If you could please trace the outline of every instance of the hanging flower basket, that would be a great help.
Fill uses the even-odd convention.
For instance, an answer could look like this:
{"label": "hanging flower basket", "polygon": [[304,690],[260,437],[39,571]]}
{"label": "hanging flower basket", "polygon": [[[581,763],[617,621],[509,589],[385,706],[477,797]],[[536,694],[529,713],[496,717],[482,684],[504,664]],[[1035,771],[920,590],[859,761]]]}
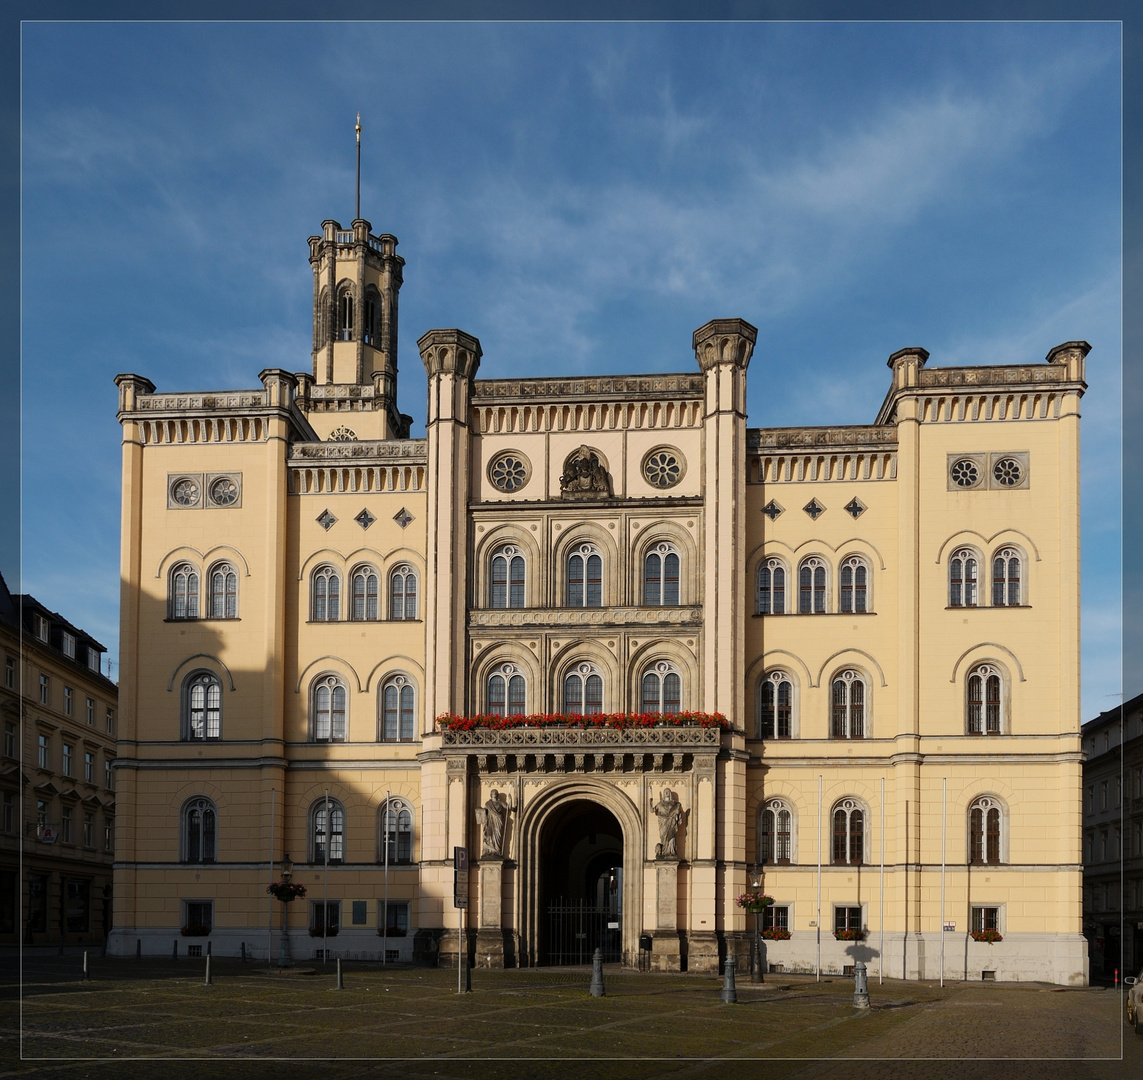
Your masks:
{"label": "hanging flower basket", "polygon": [[988,929],[990,930],[976,931],[972,932],[971,936],[976,941],[991,944],[999,942],[1003,940],[1002,935],[996,929]]}
{"label": "hanging flower basket", "polygon": [[760,892],[749,890],[736,897],[736,902],[739,907],[750,913],[758,913],[763,911],[774,903],[773,898]]}
{"label": "hanging flower basket", "polygon": [[266,892],[283,903],[288,903],[296,899],[306,897],[306,887],[301,883],[283,880],[276,882],[271,882],[266,888]]}
{"label": "hanging flower basket", "polygon": [[762,938],[768,940],[789,940],[791,936],[791,932],[787,929],[782,927],[769,927],[762,931]]}
{"label": "hanging flower basket", "polygon": [[851,941],[857,941],[864,940],[866,936],[866,931],[856,928],[834,930],[834,936],[836,940]]}

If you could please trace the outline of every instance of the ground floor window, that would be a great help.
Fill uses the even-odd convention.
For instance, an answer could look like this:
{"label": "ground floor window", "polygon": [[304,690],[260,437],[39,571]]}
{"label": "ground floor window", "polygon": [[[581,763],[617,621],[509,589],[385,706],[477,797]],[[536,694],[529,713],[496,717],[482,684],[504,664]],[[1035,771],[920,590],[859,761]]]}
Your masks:
{"label": "ground floor window", "polygon": [[183,926],[189,936],[206,935],[213,929],[213,901],[184,901],[184,921]]}
{"label": "ground floor window", "polygon": [[972,933],[982,933],[990,930],[999,932],[999,907],[972,907]]}
{"label": "ground floor window", "polygon": [[68,933],[88,933],[90,926],[90,880],[67,879],[65,883],[65,926]]}
{"label": "ground floor window", "polygon": [[0,871],[0,933],[14,933],[16,928],[17,897],[16,893],[18,882],[16,871]]}
{"label": "ground floor window", "polygon": [[776,929],[783,930],[789,930],[789,907],[785,905],[771,905],[763,910],[762,917],[762,927],[763,931]]}
{"label": "ground floor window", "polygon": [[48,881],[46,877],[39,875],[30,875],[29,882],[28,927],[31,932],[44,933],[47,928],[47,903]]}
{"label": "ground floor window", "polygon": [[310,936],[336,935],[340,927],[340,901],[311,901],[310,908]]}
{"label": "ground floor window", "polygon": [[834,907],[834,929],[835,933],[843,931],[858,931],[862,929],[862,910],[860,906],[853,907]]}
{"label": "ground floor window", "polygon": [[380,901],[378,907],[379,925],[385,926],[388,936],[398,937],[407,935],[409,925],[409,901],[390,901],[386,909],[385,901]]}

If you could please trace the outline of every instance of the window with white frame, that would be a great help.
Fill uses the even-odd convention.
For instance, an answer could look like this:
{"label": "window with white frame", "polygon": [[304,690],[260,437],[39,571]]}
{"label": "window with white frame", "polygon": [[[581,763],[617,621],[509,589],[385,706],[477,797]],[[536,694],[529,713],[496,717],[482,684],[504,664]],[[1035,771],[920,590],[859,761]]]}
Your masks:
{"label": "window with white frame", "polygon": [[378,600],[379,578],[377,570],[372,565],[360,565],[353,570],[351,576],[351,618],[356,621],[373,621],[379,619],[379,605]]}
{"label": "window with white frame", "polygon": [[328,842],[328,862],[333,863],[341,863],[344,859],[344,808],[338,800],[331,798],[327,800],[323,798],[313,804],[310,816],[310,863],[325,863]]}
{"label": "window with white frame", "polygon": [[978,603],[978,563],[976,553],[970,549],[963,548],[954,552],[949,561],[949,607],[975,607]]}
{"label": "window with white frame", "polygon": [[340,577],[333,566],[324,565],[315,569],[312,576],[311,621],[338,621],[340,617]]}
{"label": "window with white frame", "polygon": [[43,734],[37,735],[37,766],[41,769],[49,769],[50,742],[50,737]]}
{"label": "window with white frame", "polygon": [[5,680],[6,686],[10,689],[16,689],[17,660],[13,657],[6,657]]}
{"label": "window with white frame", "polygon": [[978,934],[987,931],[1000,931],[1000,909],[996,906],[972,906],[971,911],[971,933]]}
{"label": "window with white frame", "polygon": [[64,776],[73,776],[73,746],[65,741],[62,745],[62,765],[61,770]]}
{"label": "window with white frame", "polygon": [[316,937],[336,935],[341,925],[340,914],[340,900],[310,900],[310,935]]}
{"label": "window with white frame", "polygon": [[315,680],[312,689],[313,740],[317,742],[340,742],[346,740],[346,690],[340,679],[334,675],[324,675]]}
{"label": "window with white frame", "polygon": [[500,716],[524,715],[526,711],[526,681],[516,664],[506,663],[497,666],[487,678],[486,710],[489,714]]}
{"label": "window with white frame", "polygon": [[862,906],[846,906],[834,905],[834,933],[861,931],[863,929]]}
{"label": "window with white frame", "polygon": [[1002,863],[1001,837],[1002,817],[1001,806],[997,800],[989,796],[983,796],[973,801],[969,810],[969,864],[989,865]]}
{"label": "window with white frame", "polygon": [[568,607],[602,607],[602,557],[598,548],[593,544],[585,543],[577,546],[568,556],[566,598]]}
{"label": "window with white frame", "polygon": [[40,702],[43,704],[50,704],[50,680],[48,676],[44,674],[40,674],[39,679],[39,690]]}
{"label": "window with white frame", "polygon": [[791,678],[785,671],[777,670],[766,674],[761,681],[759,688],[759,709],[757,737],[761,739],[787,739],[792,737],[793,689]]}
{"label": "window with white frame", "polygon": [[213,928],[213,901],[192,900],[182,901],[183,913],[183,929],[187,931],[189,936],[206,936]]}
{"label": "window with white frame", "polygon": [[394,568],[390,578],[390,606],[389,617],[393,620],[417,620],[417,575],[412,566],[405,564]]}
{"label": "window with white frame", "polygon": [[409,928],[409,915],[410,905],[408,901],[389,901],[386,908],[385,900],[378,900],[378,925],[385,928],[385,936],[392,937],[402,937],[407,935]]}
{"label": "window with white frame", "polygon": [[4,755],[10,758],[15,758],[19,756],[17,748],[18,742],[18,730],[16,724],[11,722],[5,722],[4,727]]}
{"label": "window with white frame", "polygon": [[199,796],[188,800],[183,809],[183,861],[191,863],[214,862],[216,858],[216,835],[217,813],[214,803],[208,798]]}
{"label": "window with white frame", "polygon": [[1015,548],[1007,547],[995,553],[992,560],[993,574],[993,583],[992,602],[994,606],[1020,606],[1022,602],[1021,595],[1021,555]]}
{"label": "window with white frame", "polygon": [[675,665],[666,661],[659,661],[644,672],[641,682],[641,711],[645,713],[654,713],[675,714],[681,710],[681,677]]}
{"label": "window with white frame", "polygon": [[999,669],[990,664],[981,664],[972,669],[968,676],[966,689],[967,727],[968,734],[985,734],[992,735],[1001,733],[1003,683]]}
{"label": "window with white frame", "polygon": [[839,610],[844,613],[864,613],[868,611],[868,566],[864,559],[859,556],[849,556],[841,563],[839,578]]}
{"label": "window with white frame", "polygon": [[494,609],[522,608],[526,606],[525,601],[526,569],[525,560],[519,548],[513,545],[506,545],[497,549],[492,556],[490,566],[490,583],[489,606]]}
{"label": "window with white frame", "polygon": [[38,614],[33,616],[33,624],[36,636],[42,641],[46,643],[50,640],[50,624],[48,620]]}
{"label": "window with white frame", "polygon": [[219,739],[221,731],[221,702],[222,694],[221,681],[212,671],[198,671],[189,676],[184,685],[185,738],[191,740]]}
{"label": "window with white frame", "polygon": [[818,614],[826,612],[826,564],[821,558],[814,556],[802,561],[799,567],[799,590],[798,611],[802,614]]}
{"label": "window with white frame", "polygon": [[866,687],[864,679],[859,672],[851,669],[838,673],[833,679],[831,685],[831,737],[838,739],[860,739],[865,737],[866,729]]}
{"label": "window with white frame", "polygon": [[381,687],[381,741],[388,742],[413,741],[415,737],[415,689],[410,679],[403,675],[396,675],[386,680]]}
{"label": "window with white frame", "polygon": [[643,602],[647,606],[678,606],[680,602],[680,559],[677,551],[671,543],[663,542],[656,545],[646,553],[644,562]]}
{"label": "window with white frame", "polygon": [[86,720],[89,725],[94,725],[95,719],[95,700],[87,696],[86,701]]}
{"label": "window with white frame", "polygon": [[199,611],[199,576],[197,568],[188,562],[178,563],[171,571],[169,585],[169,618],[178,620],[187,619],[197,619]]}
{"label": "window with white frame", "polygon": [[793,813],[788,803],[780,799],[770,799],[764,806],[760,815],[759,832],[759,862],[763,864],[789,864],[792,860]]}
{"label": "window with white frame", "polygon": [[775,930],[788,932],[790,930],[789,905],[779,904],[773,904],[762,910],[762,931],[764,935],[769,931]]}
{"label": "window with white frame", "polygon": [[112,761],[105,759],[104,782],[104,787],[109,791],[114,789],[113,777],[114,777]]}
{"label": "window with white frame", "polygon": [[237,618],[237,573],[230,563],[222,563],[214,566],[209,573],[210,589],[210,618],[215,619],[230,619]]}
{"label": "window with white frame", "polygon": [[90,784],[94,784],[95,780],[95,753],[90,751],[85,751],[84,756],[84,781]]}
{"label": "window with white frame", "polygon": [[338,336],[340,341],[349,341],[353,340],[354,314],[354,296],[347,287],[339,291],[337,298],[337,314]]}
{"label": "window with white frame", "polygon": [[100,671],[100,654],[99,650],[89,646],[87,650],[87,666],[92,670],[96,672]]}
{"label": "window with white frame", "polygon": [[84,847],[90,848],[94,846],[94,812],[85,811],[83,814],[82,829],[82,843]]}
{"label": "window with white frame", "polygon": [[66,715],[71,716],[73,713],[73,691],[71,687],[64,686],[64,711]]}
{"label": "window with white frame", "polygon": [[379,821],[380,829],[378,855],[378,862],[383,863],[387,860],[389,864],[406,864],[412,862],[412,810],[404,800],[397,798],[392,798],[381,804]]}
{"label": "window with white frame", "polygon": [[103,819],[103,846],[105,851],[109,852],[113,850],[114,819],[105,813]]}
{"label": "window with white frame", "polygon": [[756,578],[756,614],[781,614],[785,613],[786,570],[784,565],[778,558],[768,558],[759,565]]}
{"label": "window with white frame", "polygon": [[563,710],[566,714],[583,715],[597,714],[603,712],[603,679],[595,665],[585,662],[579,664],[565,676],[563,690]]}
{"label": "window with white frame", "polygon": [[74,635],[66,631],[62,631],[61,638],[62,650],[67,657],[74,659],[76,654],[76,639]]}
{"label": "window with white frame", "polygon": [[836,804],[831,814],[832,824],[832,843],[831,862],[836,865],[861,865],[864,861],[865,816],[863,808],[853,799],[847,798]]}
{"label": "window with white frame", "polygon": [[114,712],[112,708],[107,708],[105,714],[105,724],[106,732],[110,734],[113,733],[114,721]]}
{"label": "window with white frame", "polygon": [[61,841],[66,844],[71,844],[73,841],[73,816],[74,812],[72,806],[67,806],[62,809],[60,836]]}

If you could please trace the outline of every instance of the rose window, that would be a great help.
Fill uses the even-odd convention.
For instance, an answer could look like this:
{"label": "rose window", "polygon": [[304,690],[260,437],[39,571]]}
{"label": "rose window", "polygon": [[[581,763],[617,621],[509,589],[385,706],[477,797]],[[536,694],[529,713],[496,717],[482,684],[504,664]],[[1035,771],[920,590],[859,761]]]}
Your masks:
{"label": "rose window", "polygon": [[969,459],[962,459],[955,462],[951,469],[951,475],[954,483],[961,487],[970,487],[976,485],[979,480],[979,473],[976,463]]}
{"label": "rose window", "polygon": [[490,476],[493,484],[498,490],[508,493],[517,491],[526,484],[528,477],[528,466],[522,457],[514,454],[504,454],[495,459],[490,468]]}
{"label": "rose window", "polygon": [[649,455],[644,464],[644,474],[648,482],[653,486],[663,489],[675,486],[682,477],[682,466],[677,454],[667,450],[659,450]]}
{"label": "rose window", "polygon": [[199,500],[199,488],[196,482],[186,477],[176,482],[172,490],[172,496],[175,502],[182,506],[195,506]]}
{"label": "rose window", "polygon": [[212,482],[210,489],[210,498],[213,503],[220,506],[229,506],[236,502],[239,494],[237,485],[231,478],[223,477]]}
{"label": "rose window", "polygon": [[1019,484],[1022,478],[1022,471],[1019,462],[1012,458],[1003,458],[995,463],[993,469],[993,475],[997,483],[1003,486],[1015,486]]}

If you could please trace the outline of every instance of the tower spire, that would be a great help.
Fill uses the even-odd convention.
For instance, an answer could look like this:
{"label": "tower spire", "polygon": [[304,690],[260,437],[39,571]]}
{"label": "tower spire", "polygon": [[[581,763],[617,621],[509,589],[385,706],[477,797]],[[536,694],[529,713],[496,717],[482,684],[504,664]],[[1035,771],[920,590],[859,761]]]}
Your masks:
{"label": "tower spire", "polygon": [[360,218],[360,183],[361,161],[361,135],[360,112],[358,112],[355,129],[356,133],[356,189],[355,212],[355,220]]}

